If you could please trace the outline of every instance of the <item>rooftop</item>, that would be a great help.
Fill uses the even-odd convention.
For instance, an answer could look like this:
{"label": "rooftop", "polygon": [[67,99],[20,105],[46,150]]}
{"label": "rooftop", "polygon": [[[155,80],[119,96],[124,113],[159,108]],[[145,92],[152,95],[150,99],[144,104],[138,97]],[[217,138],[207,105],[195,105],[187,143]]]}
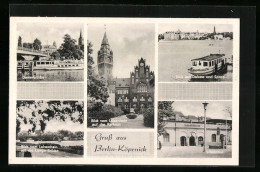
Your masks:
{"label": "rooftop", "polygon": [[209,61],[217,59],[222,57],[226,55],[224,54],[210,54],[210,55],[195,59],[190,60],[193,61],[198,60],[205,61]]}
{"label": "rooftop", "polygon": [[130,78],[114,78],[111,80],[116,82],[116,87],[130,87]]}

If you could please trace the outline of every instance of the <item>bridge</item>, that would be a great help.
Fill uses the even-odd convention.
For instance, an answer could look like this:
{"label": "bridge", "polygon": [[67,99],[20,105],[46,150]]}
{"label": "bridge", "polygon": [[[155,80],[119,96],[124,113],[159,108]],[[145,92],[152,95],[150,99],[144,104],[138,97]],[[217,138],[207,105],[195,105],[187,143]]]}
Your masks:
{"label": "bridge", "polygon": [[17,50],[17,54],[24,55],[38,56],[43,57],[47,57],[48,55],[48,53],[43,51],[32,49],[18,46]]}

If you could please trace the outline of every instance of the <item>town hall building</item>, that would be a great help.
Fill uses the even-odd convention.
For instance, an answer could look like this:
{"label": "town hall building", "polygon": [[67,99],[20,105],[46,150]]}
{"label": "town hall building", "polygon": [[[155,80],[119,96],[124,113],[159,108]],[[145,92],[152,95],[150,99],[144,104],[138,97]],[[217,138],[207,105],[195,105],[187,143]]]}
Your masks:
{"label": "town hall building", "polygon": [[138,111],[142,111],[144,108],[153,107],[154,105],[154,72],[150,70],[150,66],[146,64],[146,60],[142,57],[138,60],[137,64],[130,73],[129,78],[113,78],[113,52],[110,47],[107,36],[105,31],[103,38],[100,49],[98,52],[97,63],[99,76],[103,77],[107,81],[109,96],[108,102],[106,103],[128,110],[131,108],[133,108]]}

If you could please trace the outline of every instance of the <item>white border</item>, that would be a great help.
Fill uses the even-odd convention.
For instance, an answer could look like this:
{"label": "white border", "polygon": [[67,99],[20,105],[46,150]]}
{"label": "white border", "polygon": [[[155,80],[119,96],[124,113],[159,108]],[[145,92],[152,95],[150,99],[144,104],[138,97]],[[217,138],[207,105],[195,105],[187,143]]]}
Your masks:
{"label": "white border", "polygon": [[[239,137],[239,26],[240,22],[239,19],[221,18],[222,19],[210,18],[134,18],[72,18],[68,17],[64,18],[50,17],[11,17],[10,20],[10,78],[9,85],[10,83],[9,102],[9,164],[109,164],[132,165],[214,165],[212,166],[220,165],[238,165]],[[88,130],[86,126],[87,106],[87,87],[86,83],[87,69],[84,70],[84,100],[85,98],[84,105],[85,116],[84,123],[85,127],[84,132],[84,158],[35,158],[31,159],[23,158],[17,158],[15,151],[15,130],[16,122],[15,124],[16,104],[16,86],[17,82],[16,71],[16,49],[17,40],[16,33],[16,23],[43,23],[47,22],[52,23],[80,23],[84,24],[84,35],[85,53],[87,49],[87,24],[92,23],[151,23],[155,24],[155,77],[155,108],[157,107],[158,90],[158,42],[157,40],[158,24],[162,23],[195,24],[233,24],[233,95],[232,106],[233,110],[232,123],[233,123],[232,132],[232,158],[156,158],[157,150],[157,144],[155,142],[154,154],[156,156],[149,158],[104,158],[98,157],[100,158],[87,157],[87,143],[87,131],[91,132],[96,130]],[[157,129],[156,125],[154,129],[105,129],[96,129],[99,131],[110,131],[133,132],[138,132],[143,131],[150,132],[154,132],[154,141],[157,142]],[[155,123],[157,125],[157,109],[155,109]],[[86,69],[87,63],[86,56],[84,61]]]}

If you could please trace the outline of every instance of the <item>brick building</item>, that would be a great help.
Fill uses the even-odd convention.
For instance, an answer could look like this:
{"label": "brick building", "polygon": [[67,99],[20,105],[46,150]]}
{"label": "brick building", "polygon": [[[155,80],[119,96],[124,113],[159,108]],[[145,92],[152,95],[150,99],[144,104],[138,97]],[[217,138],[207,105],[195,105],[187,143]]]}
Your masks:
{"label": "brick building", "polygon": [[145,58],[139,58],[137,66],[135,66],[132,72],[130,72],[129,78],[113,78],[113,52],[110,48],[106,33],[105,33],[102,41],[100,50],[98,52],[97,63],[98,61],[98,74],[107,80],[108,86],[109,98],[107,103],[113,105],[127,109],[133,108],[138,111],[142,111],[145,108],[154,106],[154,83],[153,85],[154,77],[154,72],[150,70],[150,66],[146,64]]}

